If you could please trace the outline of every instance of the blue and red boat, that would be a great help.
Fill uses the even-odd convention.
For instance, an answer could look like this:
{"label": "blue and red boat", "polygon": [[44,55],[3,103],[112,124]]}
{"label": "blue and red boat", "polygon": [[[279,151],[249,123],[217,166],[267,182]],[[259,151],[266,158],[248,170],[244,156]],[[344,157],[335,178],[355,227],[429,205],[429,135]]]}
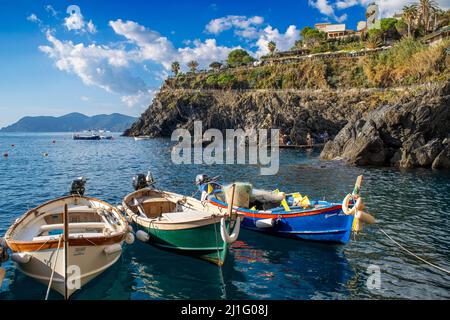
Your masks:
{"label": "blue and red boat", "polygon": [[[349,242],[352,230],[359,231],[361,227],[361,222],[374,223],[373,217],[366,213],[362,212],[363,206],[359,196],[359,189],[362,182],[362,176],[359,176],[353,194],[346,197],[343,203],[333,203],[325,201],[311,201],[306,197],[302,197],[299,193],[287,194],[275,192],[256,190],[252,190],[249,198],[248,207],[234,206],[233,210],[244,216],[241,226],[246,229],[279,236],[305,240],[345,244]],[[228,206],[225,187],[204,175],[199,175],[196,180],[202,194],[202,199],[225,210]]]}

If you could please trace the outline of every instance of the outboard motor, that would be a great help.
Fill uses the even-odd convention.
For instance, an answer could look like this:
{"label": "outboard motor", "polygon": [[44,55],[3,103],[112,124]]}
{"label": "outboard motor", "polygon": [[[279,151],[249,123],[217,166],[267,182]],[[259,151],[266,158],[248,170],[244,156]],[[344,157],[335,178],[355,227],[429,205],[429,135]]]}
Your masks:
{"label": "outboard motor", "polygon": [[198,186],[200,186],[212,180],[205,174],[200,174],[196,176],[195,183]]}
{"label": "outboard motor", "polygon": [[85,192],[85,185],[87,181],[87,179],[83,177],[80,177],[72,181],[70,193],[72,195],[76,195],[83,196]]}
{"label": "outboard motor", "polygon": [[133,177],[133,186],[136,191],[142,189],[147,188],[148,186],[147,179],[145,175],[143,174],[139,174]]}
{"label": "outboard motor", "polygon": [[153,186],[156,182],[156,180],[155,180],[151,171],[148,171],[147,174],[146,179],[148,186]]}

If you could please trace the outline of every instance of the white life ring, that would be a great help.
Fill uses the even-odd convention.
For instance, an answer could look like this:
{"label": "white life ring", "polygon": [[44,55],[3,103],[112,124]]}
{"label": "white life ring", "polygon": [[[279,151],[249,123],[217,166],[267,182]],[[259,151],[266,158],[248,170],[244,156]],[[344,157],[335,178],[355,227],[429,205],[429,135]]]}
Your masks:
{"label": "white life ring", "polygon": [[344,199],[342,203],[342,211],[347,215],[355,215],[357,211],[357,208],[361,208],[362,202],[361,198],[359,196],[356,203],[350,210],[349,207],[349,203],[352,196],[351,194],[348,194]]}
{"label": "white life ring", "polygon": [[374,217],[368,213],[363,211],[365,207],[362,201],[362,197],[358,197],[356,202],[353,207],[349,210],[349,202],[353,195],[349,194],[344,198],[342,205],[342,211],[347,215],[354,215],[354,222],[352,228],[356,232],[360,231],[362,227],[360,222],[368,224],[373,224],[376,222]]}
{"label": "white life ring", "polygon": [[221,219],[221,234],[222,240],[228,244],[230,244],[234,243],[237,239],[240,231],[240,227],[241,219],[238,217],[235,224],[233,231],[231,235],[228,234],[226,227],[225,219],[223,216]]}

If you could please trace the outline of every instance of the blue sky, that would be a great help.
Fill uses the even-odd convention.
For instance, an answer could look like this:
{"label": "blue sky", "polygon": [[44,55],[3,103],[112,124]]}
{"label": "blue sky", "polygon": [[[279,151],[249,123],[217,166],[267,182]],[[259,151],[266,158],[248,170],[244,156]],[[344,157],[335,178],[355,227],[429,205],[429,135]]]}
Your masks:
{"label": "blue sky", "polygon": [[[206,67],[211,61],[224,59],[231,49],[241,47],[258,56],[265,53],[267,41],[274,40],[280,49],[288,49],[299,37],[299,30],[305,26],[324,21],[347,23],[348,28],[354,29],[357,22],[364,19],[365,7],[371,0],[295,0],[221,1],[217,0],[177,1],[173,0],[157,1],[102,1],[84,0],[78,1],[0,0],[0,128],[28,115],[61,115],[71,112],[81,112],[89,115],[116,112],[137,116],[150,104],[151,99],[165,77],[170,73],[170,62],[177,60],[184,66],[189,61],[194,59],[200,62],[201,67]],[[387,15],[398,10],[411,0],[379,0],[383,15]],[[77,5],[81,11],[66,12],[69,5]],[[441,5],[449,7],[450,0],[439,0]]]}

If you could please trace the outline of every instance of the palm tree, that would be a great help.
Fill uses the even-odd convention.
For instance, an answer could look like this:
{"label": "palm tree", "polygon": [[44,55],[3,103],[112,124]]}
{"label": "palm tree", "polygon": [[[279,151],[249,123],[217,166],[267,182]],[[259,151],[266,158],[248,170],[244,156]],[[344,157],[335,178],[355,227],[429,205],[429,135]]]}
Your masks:
{"label": "palm tree", "polygon": [[437,3],[433,0],[419,0],[419,6],[418,4],[421,20],[422,22],[426,33],[427,32],[428,32],[430,28],[430,21],[432,17],[434,12],[436,11],[438,7]]}
{"label": "palm tree", "polygon": [[176,77],[178,74],[180,69],[180,65],[178,61],[174,61],[171,66],[172,71]]}
{"label": "palm tree", "polygon": [[417,9],[417,5],[415,4],[407,6],[405,6],[403,8],[403,18],[408,26],[408,37],[411,37],[411,27],[415,20],[416,20],[418,12]]}
{"label": "palm tree", "polygon": [[272,55],[275,52],[276,48],[276,43],[274,41],[270,41],[268,44],[268,49]]}
{"label": "palm tree", "polygon": [[374,29],[369,32],[367,42],[366,40],[366,44],[367,48],[371,49],[375,49],[381,47],[383,44],[382,36],[381,35],[381,31],[376,29]]}
{"label": "palm tree", "polygon": [[222,63],[215,61],[213,62],[208,66],[212,69],[217,71],[218,69],[219,71],[222,66]]}
{"label": "palm tree", "polygon": [[195,73],[199,65],[200,64],[196,61],[190,61],[187,65],[193,74],[194,73]]}

